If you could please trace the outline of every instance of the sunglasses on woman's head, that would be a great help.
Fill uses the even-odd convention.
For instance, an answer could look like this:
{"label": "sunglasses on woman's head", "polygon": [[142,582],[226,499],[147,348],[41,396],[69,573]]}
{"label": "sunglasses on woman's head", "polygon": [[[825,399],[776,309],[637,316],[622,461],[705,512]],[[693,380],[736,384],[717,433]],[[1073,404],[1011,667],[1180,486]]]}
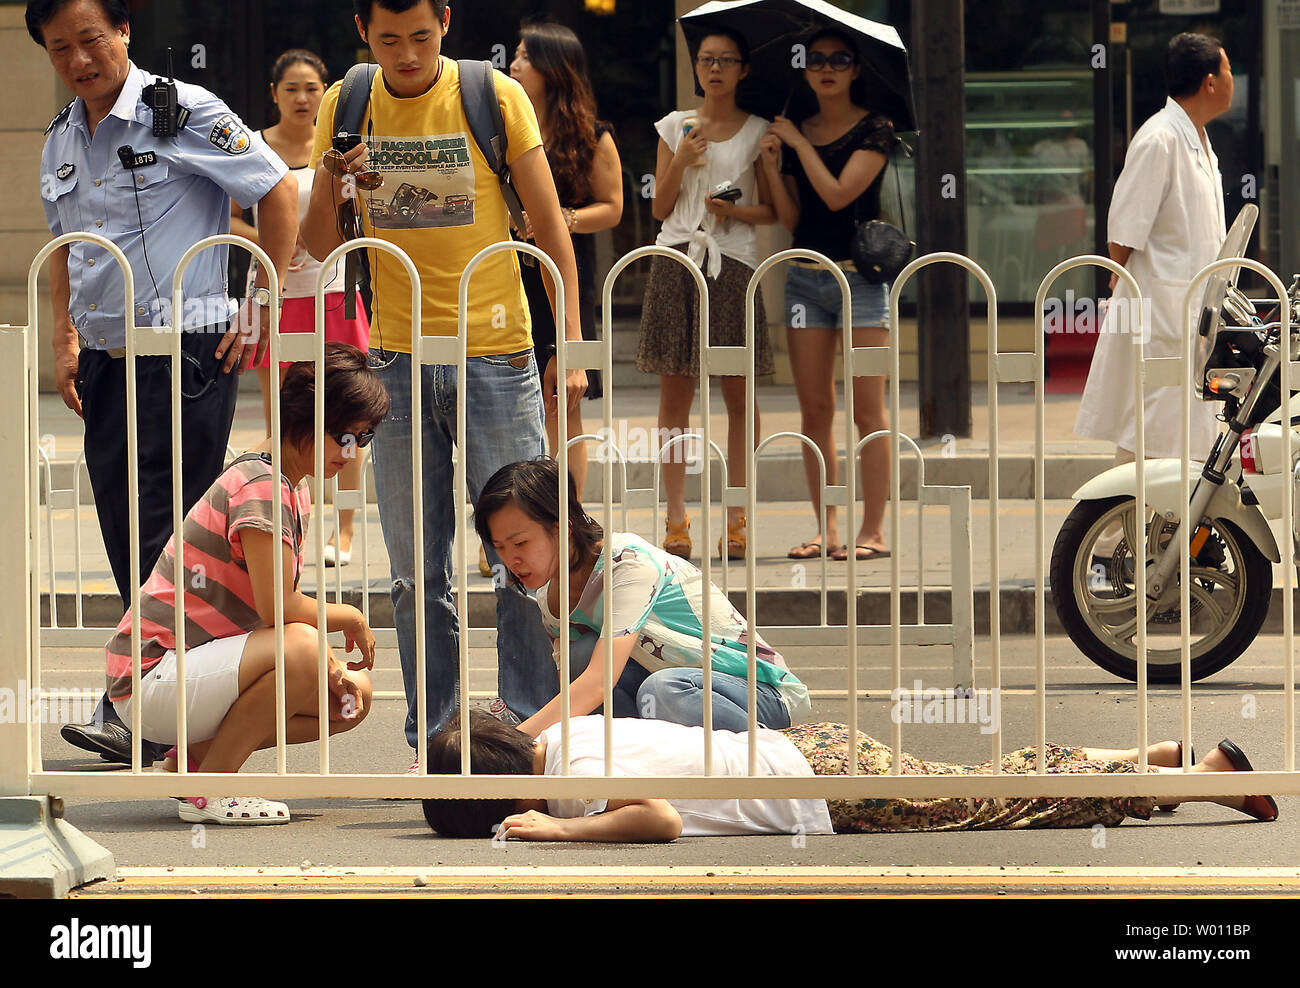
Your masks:
{"label": "sunglasses on woman's head", "polygon": [[806,62],[806,67],[814,71],[823,69],[829,65],[833,71],[845,71],[852,67],[856,60],[854,55],[845,51],[836,51],[829,55],[821,52],[812,52],[807,55]]}
{"label": "sunglasses on woman's head", "polygon": [[372,429],[361,433],[330,433],[331,438],[343,449],[353,446],[360,448],[364,448],[370,444],[376,434]]}
{"label": "sunglasses on woman's head", "polygon": [[322,154],[321,161],[329,173],[338,178],[345,178],[349,176],[354,180],[357,186],[366,191],[372,191],[384,185],[384,179],[379,172],[369,168],[356,172],[349,172],[347,166],[344,155],[334,148],[329,148]]}

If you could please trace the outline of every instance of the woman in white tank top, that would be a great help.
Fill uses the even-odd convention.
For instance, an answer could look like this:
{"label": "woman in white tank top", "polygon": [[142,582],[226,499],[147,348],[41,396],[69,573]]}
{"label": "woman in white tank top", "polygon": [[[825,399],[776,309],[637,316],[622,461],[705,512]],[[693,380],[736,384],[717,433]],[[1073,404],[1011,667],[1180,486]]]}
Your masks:
{"label": "woman in white tank top", "polygon": [[[300,220],[305,214],[311,197],[314,173],[309,164],[315,137],[315,121],[328,81],[328,73],[320,58],[307,50],[295,49],[283,53],[272,67],[272,97],[280,112],[280,121],[259,134],[287,164],[298,183]],[[299,240],[282,287],[281,332],[313,332],[315,328],[314,298],[320,266]],[[367,351],[369,328],[364,306],[357,299],[355,319],[346,318],[342,262],[337,262],[324,288],[325,340],[349,343]],[[355,514],[352,510],[339,511],[339,530],[326,547],[326,565],[346,565],[350,560]],[[339,489],[359,489],[364,452],[358,448],[350,462],[339,474]],[[270,430],[270,370],[269,353],[257,367],[268,434]],[[239,205],[232,203],[231,232],[258,242],[257,230],[242,220]],[[255,260],[248,275],[251,286],[256,265]],[[281,381],[288,365],[283,363],[280,369]]]}

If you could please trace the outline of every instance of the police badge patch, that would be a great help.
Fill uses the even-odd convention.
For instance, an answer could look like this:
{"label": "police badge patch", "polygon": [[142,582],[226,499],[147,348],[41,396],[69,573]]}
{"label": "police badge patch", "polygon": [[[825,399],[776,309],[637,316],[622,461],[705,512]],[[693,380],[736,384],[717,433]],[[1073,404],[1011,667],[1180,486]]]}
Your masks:
{"label": "police badge patch", "polygon": [[219,118],[212,131],[209,138],[211,144],[228,154],[235,155],[244,153],[251,147],[251,139],[247,131],[233,114],[225,114]]}

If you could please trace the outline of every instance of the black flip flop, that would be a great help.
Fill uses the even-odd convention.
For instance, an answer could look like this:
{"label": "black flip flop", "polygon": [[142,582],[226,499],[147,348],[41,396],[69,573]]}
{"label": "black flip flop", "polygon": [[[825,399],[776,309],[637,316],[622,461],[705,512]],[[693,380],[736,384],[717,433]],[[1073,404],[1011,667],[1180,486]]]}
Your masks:
{"label": "black flip flop", "polygon": [[[1260,822],[1271,822],[1277,819],[1279,810],[1273,797],[1265,795],[1246,796],[1241,810]],[[1225,739],[1216,746],[1228,757],[1235,771],[1253,771],[1253,767],[1244,752],[1230,740]]]}

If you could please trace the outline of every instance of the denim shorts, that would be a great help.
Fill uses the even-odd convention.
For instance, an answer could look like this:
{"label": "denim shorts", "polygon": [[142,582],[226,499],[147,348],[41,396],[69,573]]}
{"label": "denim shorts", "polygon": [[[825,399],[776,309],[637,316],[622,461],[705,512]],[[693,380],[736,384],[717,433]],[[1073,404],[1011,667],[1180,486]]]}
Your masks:
{"label": "denim shorts", "polygon": [[[794,329],[805,328],[842,329],[842,293],[833,273],[827,270],[791,265],[788,269],[785,288],[786,324]],[[851,294],[851,327],[889,327],[888,284],[869,284],[858,272],[845,270]]]}

